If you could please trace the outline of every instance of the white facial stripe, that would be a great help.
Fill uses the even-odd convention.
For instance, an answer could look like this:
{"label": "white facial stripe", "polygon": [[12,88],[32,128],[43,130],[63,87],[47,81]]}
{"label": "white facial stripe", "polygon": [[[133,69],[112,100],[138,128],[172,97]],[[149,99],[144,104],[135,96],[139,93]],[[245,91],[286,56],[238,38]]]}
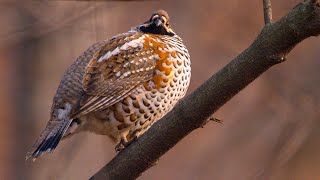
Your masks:
{"label": "white facial stripe", "polygon": [[156,15],[152,17],[152,20],[154,20],[154,19],[159,17],[159,15]]}
{"label": "white facial stripe", "polygon": [[163,21],[165,25],[167,22],[167,21],[166,17],[162,16],[161,17],[161,18]]}

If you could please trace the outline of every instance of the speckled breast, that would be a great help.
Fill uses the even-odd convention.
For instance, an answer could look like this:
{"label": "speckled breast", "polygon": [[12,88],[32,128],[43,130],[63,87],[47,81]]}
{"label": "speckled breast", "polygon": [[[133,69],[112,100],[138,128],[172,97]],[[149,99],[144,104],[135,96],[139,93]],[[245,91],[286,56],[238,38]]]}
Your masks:
{"label": "speckled breast", "polygon": [[[190,58],[188,51],[181,41],[180,37],[176,36],[170,37],[170,36],[143,34],[143,46],[147,52],[150,51],[154,58],[156,58],[155,70],[152,79],[142,84],[126,97],[117,103],[99,113],[98,118],[106,120],[105,123],[109,132],[101,134],[107,134],[117,141],[122,137],[124,137],[129,140],[141,134],[156,121],[158,120],[170,111],[174,106],[186,93],[190,80],[191,75]],[[154,57],[155,54],[158,57]]]}

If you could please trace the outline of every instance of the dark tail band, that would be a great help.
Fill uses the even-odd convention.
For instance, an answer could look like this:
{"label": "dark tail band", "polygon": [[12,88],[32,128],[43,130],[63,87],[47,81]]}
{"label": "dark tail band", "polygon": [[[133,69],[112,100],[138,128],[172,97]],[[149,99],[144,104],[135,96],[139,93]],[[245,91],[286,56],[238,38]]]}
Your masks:
{"label": "dark tail band", "polygon": [[63,136],[67,130],[70,125],[72,121],[73,120],[64,120],[60,125],[50,131],[49,132],[45,130],[42,135],[43,137],[38,140],[34,146],[32,151],[27,155],[26,159],[33,158],[31,159],[35,159],[41,155],[48,152],[52,152],[57,146]]}

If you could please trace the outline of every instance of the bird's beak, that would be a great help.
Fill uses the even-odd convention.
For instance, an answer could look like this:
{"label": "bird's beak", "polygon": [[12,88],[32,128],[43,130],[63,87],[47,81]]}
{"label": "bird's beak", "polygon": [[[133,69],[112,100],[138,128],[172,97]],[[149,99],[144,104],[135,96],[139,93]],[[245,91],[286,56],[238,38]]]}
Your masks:
{"label": "bird's beak", "polygon": [[157,27],[161,25],[162,23],[161,19],[156,19],[155,23]]}

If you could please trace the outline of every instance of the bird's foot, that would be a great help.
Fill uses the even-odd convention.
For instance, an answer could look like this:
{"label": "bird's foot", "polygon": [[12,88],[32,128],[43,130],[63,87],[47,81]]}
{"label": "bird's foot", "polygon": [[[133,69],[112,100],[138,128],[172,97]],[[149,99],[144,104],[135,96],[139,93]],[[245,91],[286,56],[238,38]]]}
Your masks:
{"label": "bird's foot", "polygon": [[138,137],[135,135],[132,139],[128,141],[125,137],[122,137],[119,143],[115,146],[115,150],[116,152],[120,152],[121,151],[127,147],[137,139]]}

